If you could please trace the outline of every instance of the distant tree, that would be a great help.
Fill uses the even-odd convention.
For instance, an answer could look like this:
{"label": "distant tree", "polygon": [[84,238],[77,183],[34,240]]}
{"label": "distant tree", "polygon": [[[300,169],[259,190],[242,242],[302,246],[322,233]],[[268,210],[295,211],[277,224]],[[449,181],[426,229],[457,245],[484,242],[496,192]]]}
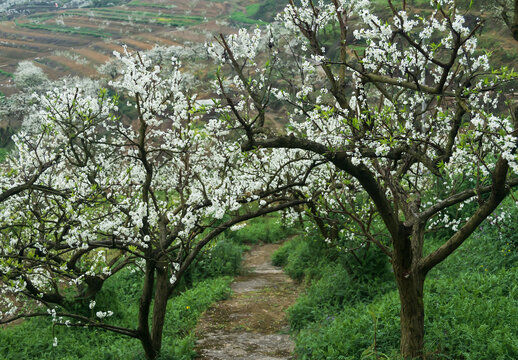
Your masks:
{"label": "distant tree", "polygon": [[6,147],[11,141],[12,134],[20,127],[23,119],[27,114],[33,93],[42,90],[44,86],[48,84],[48,79],[40,67],[35,66],[32,61],[23,61],[19,63],[14,76],[14,81],[17,87],[21,91],[13,95],[6,97],[0,97],[0,147]]}
{"label": "distant tree", "polygon": [[[477,35],[482,25],[479,21],[468,26],[454,0],[432,0],[428,11],[415,14],[407,2],[386,1],[391,15],[382,17],[372,13],[370,0],[334,0],[329,2],[305,0],[300,2],[292,1],[278,17],[283,30],[273,27],[263,32],[257,28],[253,33],[241,30],[238,34],[220,38],[208,49],[219,64],[229,66],[234,72],[229,79],[224,78],[225,67],[219,72],[218,87],[231,120],[229,126],[239,130],[243,137],[242,149],[300,149],[317,156],[335,169],[336,176],[312,177],[317,182],[310,186],[328,202],[319,209],[342,207],[342,213],[350,215],[347,225],[356,221],[355,230],[382,250],[390,258],[401,301],[401,354],[406,359],[424,357],[424,282],[428,273],[457,249],[498,206],[514,187],[518,186],[518,120],[506,89],[517,79],[518,74],[506,68],[494,69],[489,65],[489,55],[477,49]],[[433,230],[439,222],[448,226],[452,233],[440,246],[428,253],[424,252],[425,233]],[[275,115],[288,120],[287,128],[279,130],[265,126],[265,117],[274,98],[283,102],[286,113]],[[334,23],[339,30],[336,42],[329,44],[322,41],[324,31]],[[369,209],[374,210],[384,228],[382,232],[369,226]],[[334,188],[340,191],[340,204],[325,195]],[[462,217],[452,217],[450,211],[464,209]]]}
{"label": "distant tree", "polygon": [[[160,68],[142,54],[118,56],[123,75],[111,83],[112,87],[127,98],[136,109],[137,117],[130,123],[124,123],[117,114],[117,97],[111,99],[103,89],[97,97],[83,94],[80,89],[63,88],[54,90],[41,97],[29,125],[15,136],[16,151],[4,166],[2,184],[27,177],[26,173],[50,161],[58,161],[39,175],[30,187],[0,203],[0,290],[2,294],[2,324],[24,317],[51,317],[56,325],[96,327],[132,337],[140,341],[148,359],[155,359],[160,352],[167,304],[184,273],[205,245],[231,226],[251,218],[304,203],[305,199],[296,197],[291,190],[304,185],[311,168],[320,164],[300,151],[279,151],[261,150],[243,154],[237,144],[229,136],[226,124],[218,119],[201,120],[202,111],[194,106],[194,100],[182,90],[182,75],[176,62],[164,78]],[[109,318],[113,309],[95,308],[95,296],[112,276],[126,267],[139,272],[143,283],[138,317],[133,328],[120,326]],[[94,309],[95,317],[84,315],[88,306]],[[307,166],[307,171],[300,173],[300,166]]]}
{"label": "distant tree", "polygon": [[30,126],[34,114],[31,110],[37,96],[46,93],[49,89],[66,87],[72,84],[82,89],[83,93],[91,95],[95,95],[102,83],[97,80],[87,79],[75,77],[71,78],[66,77],[55,81],[42,81],[39,86],[21,88],[19,92],[5,97],[0,97],[0,147],[7,147],[11,142],[11,136],[23,126],[25,121],[25,126]]}
{"label": "distant tree", "polygon": [[32,61],[26,60],[18,63],[17,69],[14,74],[14,80],[15,84],[20,90],[31,91],[35,88],[43,85],[48,82],[48,78],[41,68],[35,65]]}

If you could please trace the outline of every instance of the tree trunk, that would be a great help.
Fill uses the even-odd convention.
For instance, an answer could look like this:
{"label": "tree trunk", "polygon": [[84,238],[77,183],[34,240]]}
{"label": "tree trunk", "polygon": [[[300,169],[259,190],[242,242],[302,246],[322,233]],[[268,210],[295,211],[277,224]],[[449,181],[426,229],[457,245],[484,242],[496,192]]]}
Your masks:
{"label": "tree trunk", "polygon": [[400,318],[401,335],[400,350],[404,359],[413,359],[415,358],[422,359],[424,343],[424,306],[423,297],[424,275],[414,274],[400,274],[396,276],[401,305]]}
{"label": "tree trunk", "polygon": [[142,345],[144,349],[146,358],[148,360],[153,360],[157,357],[158,353],[154,350],[151,339],[150,337],[142,336],[140,339]]}
{"label": "tree trunk", "polygon": [[139,306],[138,331],[140,340],[144,349],[146,355],[146,359],[151,360],[155,359],[158,354],[153,347],[152,340],[149,329],[149,315],[152,297],[152,292],[154,283],[155,267],[155,262],[147,259],[146,264],[144,282],[142,293]]}
{"label": "tree trunk", "polygon": [[400,353],[404,359],[423,359],[424,335],[424,313],[423,290],[426,273],[421,271],[419,267],[419,261],[422,257],[422,251],[424,240],[424,235],[425,223],[416,223],[410,228],[401,228],[400,232],[401,236],[394,241],[394,248],[393,267],[400,299],[400,329],[401,333],[400,344]]}
{"label": "tree trunk", "polygon": [[161,349],[163,330],[165,319],[169,289],[169,280],[166,266],[157,266],[155,292],[151,335],[152,333],[152,345],[156,352],[159,353]]}
{"label": "tree trunk", "polygon": [[514,10],[513,23],[511,27],[512,34],[514,39],[517,40],[518,40],[518,0],[514,0]]}

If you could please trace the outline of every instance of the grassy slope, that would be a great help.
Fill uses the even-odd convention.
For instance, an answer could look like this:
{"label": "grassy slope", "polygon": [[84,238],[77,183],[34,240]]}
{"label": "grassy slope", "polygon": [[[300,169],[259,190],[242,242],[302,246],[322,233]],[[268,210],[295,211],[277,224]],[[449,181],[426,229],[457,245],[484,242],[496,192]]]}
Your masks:
{"label": "grassy slope", "polygon": [[[512,215],[498,227],[485,225],[459,249],[430,273],[425,285],[425,303],[426,313],[425,328],[428,359],[466,359],[475,360],[486,359],[509,360],[518,358],[518,225],[514,220],[518,215],[517,206],[508,200],[502,208],[512,209]],[[399,299],[390,270],[382,264],[382,255],[371,257],[359,271],[368,274],[362,278],[345,270],[346,257],[326,248],[322,241],[313,239],[299,240],[284,245],[274,257],[274,261],[283,265],[292,276],[301,278],[305,275],[313,279],[307,291],[289,311],[292,330],[295,334],[297,346],[296,350],[300,359],[378,359],[398,359],[399,335]],[[441,243],[441,237],[428,239],[428,251]]]}

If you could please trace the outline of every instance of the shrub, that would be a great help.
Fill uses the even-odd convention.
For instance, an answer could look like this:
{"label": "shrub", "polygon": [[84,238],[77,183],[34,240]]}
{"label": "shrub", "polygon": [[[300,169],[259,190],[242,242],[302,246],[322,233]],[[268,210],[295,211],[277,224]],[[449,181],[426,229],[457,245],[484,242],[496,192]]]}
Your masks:
{"label": "shrub", "polygon": [[283,239],[295,231],[292,229],[288,229],[281,224],[279,216],[265,216],[248,221],[244,227],[236,231],[228,230],[225,234],[226,237],[238,243],[244,244],[269,243],[274,243]]}
{"label": "shrub", "polygon": [[231,240],[224,238],[216,242],[215,245],[209,248],[201,255],[193,266],[188,270],[188,274],[185,275],[192,282],[196,282],[204,279],[227,275],[234,275],[240,272],[242,263],[242,254],[245,248],[246,247]]}
{"label": "shrub", "polygon": [[286,242],[273,253],[271,261],[273,265],[282,267],[288,264],[288,258],[290,254],[298,245],[302,240],[299,236],[295,238]]}
{"label": "shrub", "polygon": [[359,280],[354,278],[354,274],[349,273],[343,266],[338,263],[332,263],[324,267],[320,279],[314,281],[308,289],[288,311],[289,315],[291,329],[297,331],[307,326],[309,323],[317,321],[328,321],[331,319],[345,307],[349,307],[361,302],[367,302],[379,295],[394,289],[394,284],[385,276],[369,279],[371,280]]}

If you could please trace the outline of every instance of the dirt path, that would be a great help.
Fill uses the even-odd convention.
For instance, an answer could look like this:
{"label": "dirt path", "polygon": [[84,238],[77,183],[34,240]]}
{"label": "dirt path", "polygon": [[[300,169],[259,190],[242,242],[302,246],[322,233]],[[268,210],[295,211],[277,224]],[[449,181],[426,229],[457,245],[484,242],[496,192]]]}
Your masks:
{"label": "dirt path", "polygon": [[246,254],[244,264],[246,271],[245,275],[237,277],[232,285],[234,293],[230,299],[215,304],[202,316],[196,330],[198,339],[196,351],[201,356],[197,359],[224,360],[232,359],[241,360],[270,360],[293,359],[292,353],[294,345],[287,333],[288,327],[285,310],[294,303],[299,293],[299,287],[278,268],[270,264],[271,255],[281,244],[268,244],[260,246],[256,246]]}

